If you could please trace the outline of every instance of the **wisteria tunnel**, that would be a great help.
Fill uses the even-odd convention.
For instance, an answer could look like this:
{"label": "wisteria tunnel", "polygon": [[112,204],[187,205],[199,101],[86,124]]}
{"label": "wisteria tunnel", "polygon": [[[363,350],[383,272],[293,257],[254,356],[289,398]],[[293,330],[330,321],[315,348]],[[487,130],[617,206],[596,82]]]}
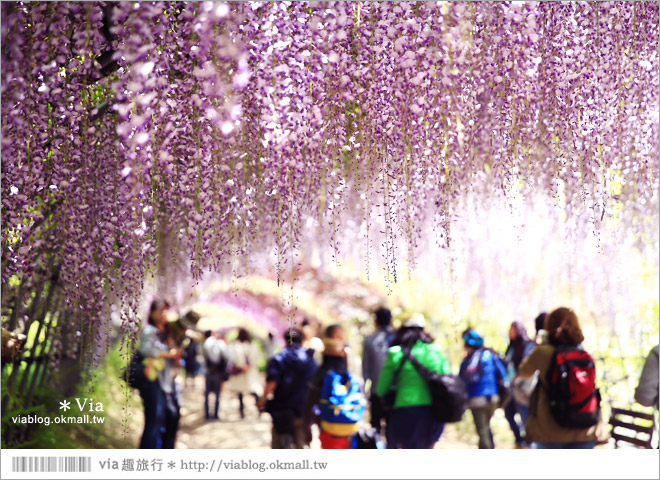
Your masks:
{"label": "wisteria tunnel", "polygon": [[[455,366],[464,354],[460,334],[468,326],[478,326],[494,348],[504,349],[512,320],[530,323],[537,314],[564,305],[576,310],[597,365],[608,404],[629,404],[642,361],[658,337],[659,94],[658,71],[659,4],[654,1],[618,2],[30,2],[2,1],[2,180],[2,446],[47,446],[59,440],[40,434],[38,426],[11,423],[11,412],[47,414],[65,396],[115,396],[118,446],[140,414],[125,414],[139,402],[117,373],[128,363],[152,298],[167,298],[178,325],[192,329],[246,327],[263,342],[270,332],[281,346],[283,332],[306,319],[316,325],[342,323],[356,352],[372,327],[371,312],[387,304],[394,314],[423,313],[430,331]],[[96,434],[78,432],[80,445],[110,436],[95,426]]]}

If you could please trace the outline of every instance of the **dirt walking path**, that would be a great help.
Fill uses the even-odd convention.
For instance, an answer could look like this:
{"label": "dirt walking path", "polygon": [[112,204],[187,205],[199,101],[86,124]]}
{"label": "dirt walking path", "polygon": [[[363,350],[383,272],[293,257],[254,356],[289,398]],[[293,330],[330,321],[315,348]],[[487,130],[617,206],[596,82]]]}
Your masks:
{"label": "dirt walking path", "polygon": [[[225,389],[221,396],[220,413],[220,421],[206,421],[204,417],[204,384],[203,377],[198,376],[193,387],[184,390],[184,404],[181,411],[182,417],[176,447],[182,449],[265,449],[270,448],[271,431],[271,417],[266,413],[259,415],[252,397],[245,398],[245,419],[240,419],[238,398],[235,393]],[[440,441],[436,444],[435,448],[444,449],[456,449],[475,448],[476,441],[469,443],[461,438],[460,433],[455,425],[448,425]],[[316,433],[311,448],[320,448]]]}

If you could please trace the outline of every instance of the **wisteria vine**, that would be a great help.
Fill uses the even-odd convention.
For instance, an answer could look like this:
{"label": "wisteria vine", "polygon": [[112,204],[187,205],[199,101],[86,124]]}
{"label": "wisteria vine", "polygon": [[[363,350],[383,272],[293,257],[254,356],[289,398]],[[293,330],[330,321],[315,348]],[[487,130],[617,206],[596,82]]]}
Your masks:
{"label": "wisteria vine", "polygon": [[305,225],[314,224],[316,246],[342,252],[340,231],[355,227],[366,244],[367,257],[382,249],[388,275],[394,282],[403,257],[414,267],[417,247],[429,224],[438,226],[442,244],[449,244],[453,209],[466,196],[487,199],[492,192],[543,193],[595,230],[611,217],[648,242],[658,210],[658,2],[636,2],[231,2],[2,2],[2,284],[50,275],[56,270],[71,321],[93,331],[103,315],[90,322],[89,312],[104,312],[112,302],[123,302],[126,326],[135,321],[145,275],[162,273],[182,252],[189,256],[192,275],[199,278],[207,269],[254,268],[248,261],[252,252],[275,252],[278,279],[294,261]]}

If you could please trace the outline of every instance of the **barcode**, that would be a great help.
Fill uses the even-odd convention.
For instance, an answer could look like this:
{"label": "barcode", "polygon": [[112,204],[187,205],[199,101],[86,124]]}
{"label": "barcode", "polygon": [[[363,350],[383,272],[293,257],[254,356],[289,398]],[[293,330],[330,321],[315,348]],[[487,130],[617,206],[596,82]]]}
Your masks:
{"label": "barcode", "polygon": [[12,472],[91,472],[91,457],[66,457],[44,456],[21,456],[12,458]]}

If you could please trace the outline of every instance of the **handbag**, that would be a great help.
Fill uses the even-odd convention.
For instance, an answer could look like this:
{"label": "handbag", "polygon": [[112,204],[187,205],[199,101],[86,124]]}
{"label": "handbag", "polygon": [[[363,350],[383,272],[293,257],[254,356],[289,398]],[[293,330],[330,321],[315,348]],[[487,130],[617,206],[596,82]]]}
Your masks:
{"label": "handbag", "polygon": [[[244,367],[239,367],[234,363],[233,362],[229,370],[229,375],[232,376],[238,375],[244,373]],[[244,362],[245,367],[249,367],[250,366],[250,362],[248,357],[246,354]]]}
{"label": "handbag", "polygon": [[537,370],[533,376],[529,378],[518,377],[514,382],[512,388],[513,397],[516,402],[517,403],[524,406],[529,406],[532,394],[538,382],[539,371]]}
{"label": "handbag", "polygon": [[467,407],[468,398],[466,385],[462,378],[458,376],[449,374],[440,374],[431,370],[424,366],[411,354],[410,360],[417,371],[427,382],[432,397],[431,412],[434,419],[439,422],[444,423],[451,423],[460,421]]}

